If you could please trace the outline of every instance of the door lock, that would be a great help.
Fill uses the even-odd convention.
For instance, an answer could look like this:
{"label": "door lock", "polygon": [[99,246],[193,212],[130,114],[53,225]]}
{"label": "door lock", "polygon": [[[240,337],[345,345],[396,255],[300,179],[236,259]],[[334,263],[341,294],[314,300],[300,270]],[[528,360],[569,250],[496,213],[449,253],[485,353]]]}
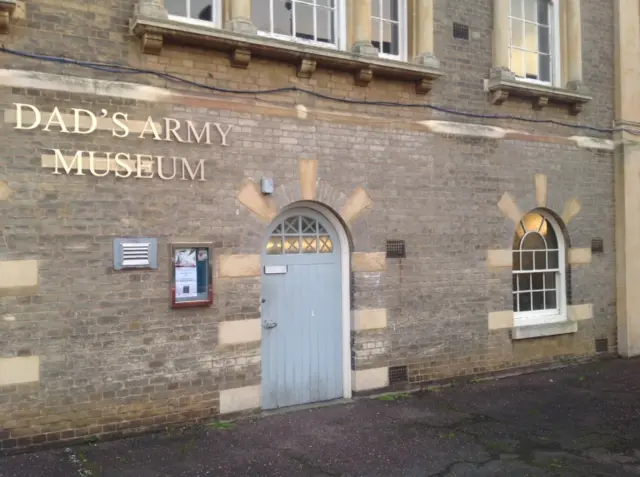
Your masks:
{"label": "door lock", "polygon": [[265,320],[263,324],[264,328],[267,329],[272,329],[276,327],[277,327],[277,323],[271,321]]}

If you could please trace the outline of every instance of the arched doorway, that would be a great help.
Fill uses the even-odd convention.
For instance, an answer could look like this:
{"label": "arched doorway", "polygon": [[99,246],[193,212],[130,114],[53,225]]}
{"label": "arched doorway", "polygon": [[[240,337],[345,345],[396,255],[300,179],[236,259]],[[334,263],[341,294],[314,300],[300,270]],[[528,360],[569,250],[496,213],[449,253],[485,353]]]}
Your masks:
{"label": "arched doorway", "polygon": [[348,250],[348,243],[344,243],[344,232],[338,229],[339,221],[330,219],[316,207],[297,206],[282,213],[270,226],[262,247],[261,304],[262,326],[262,408],[272,409],[346,397],[350,394],[345,368],[345,344],[348,348],[349,319],[345,327],[344,299],[344,252]]}

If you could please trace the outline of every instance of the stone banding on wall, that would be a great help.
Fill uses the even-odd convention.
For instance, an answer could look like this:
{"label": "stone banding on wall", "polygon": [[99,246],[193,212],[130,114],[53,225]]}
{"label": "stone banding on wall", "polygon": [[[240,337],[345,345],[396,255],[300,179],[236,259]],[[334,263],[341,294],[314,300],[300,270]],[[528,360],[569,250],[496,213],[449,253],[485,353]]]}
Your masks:
{"label": "stone banding on wall", "polygon": [[40,381],[40,360],[39,356],[27,356],[24,357],[0,358],[0,386],[4,386],[22,384],[36,382]]}
{"label": "stone banding on wall", "polygon": [[0,297],[5,296],[27,296],[36,294],[39,290],[39,268],[37,260],[13,260],[11,261],[0,261]]}
{"label": "stone banding on wall", "polygon": [[261,319],[250,319],[248,320],[243,320],[223,321],[219,323],[218,332],[218,345],[231,345],[255,342],[261,342]]}
{"label": "stone banding on wall", "polygon": [[409,129],[453,136],[481,137],[529,142],[543,142],[573,146],[593,150],[613,151],[614,145],[613,140],[583,136],[572,136],[568,137],[530,134],[526,132],[490,126],[479,128],[475,125],[450,121],[402,121],[349,112],[315,109],[305,106],[305,114],[301,118],[299,104],[290,107],[267,105],[258,101],[220,99],[202,96],[191,93],[179,93],[163,88],[118,81],[110,81],[74,76],[13,69],[0,69],[0,86],[35,89],[120,98],[159,103],[170,103],[184,106],[205,107],[209,108],[293,118],[301,120],[324,119],[337,123],[358,123],[385,128]]}
{"label": "stone banding on wall", "polygon": [[389,386],[389,367],[381,367],[377,368],[360,370],[356,370],[352,372],[352,388],[354,392],[370,391],[371,390],[383,388]]}
{"label": "stone banding on wall", "polygon": [[373,308],[369,308],[365,309],[352,310],[352,330],[357,331],[371,330],[386,329],[388,323],[387,310],[382,308],[371,309]]}
{"label": "stone banding on wall", "polygon": [[223,390],[220,391],[220,408],[219,410],[220,414],[227,414],[260,408],[261,400],[261,385],[255,385],[253,386],[249,386],[231,389]]}

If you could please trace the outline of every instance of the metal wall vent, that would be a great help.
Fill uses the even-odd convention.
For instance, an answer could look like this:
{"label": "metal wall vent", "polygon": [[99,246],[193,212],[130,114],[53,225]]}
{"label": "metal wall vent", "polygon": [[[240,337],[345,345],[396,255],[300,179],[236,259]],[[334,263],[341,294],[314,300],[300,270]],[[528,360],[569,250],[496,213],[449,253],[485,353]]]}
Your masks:
{"label": "metal wall vent", "polygon": [[386,240],[386,258],[405,258],[406,254],[405,241],[403,240]]}
{"label": "metal wall vent", "polygon": [[608,351],[608,339],[606,338],[602,338],[600,339],[596,339],[595,342],[595,348],[597,353],[604,353]]}
{"label": "metal wall vent", "polygon": [[603,253],[604,249],[603,244],[603,239],[601,238],[592,238],[591,245],[591,250],[593,254],[599,254]]}
{"label": "metal wall vent", "polygon": [[453,25],[453,37],[457,39],[469,40],[469,26],[461,23],[454,22]]}
{"label": "metal wall vent", "polygon": [[157,253],[157,239],[153,238],[120,238],[114,239],[113,246],[113,265],[115,270],[132,269],[157,269],[158,264]]}
{"label": "metal wall vent", "polygon": [[404,383],[408,381],[408,372],[406,364],[405,366],[399,366],[389,367],[389,384]]}

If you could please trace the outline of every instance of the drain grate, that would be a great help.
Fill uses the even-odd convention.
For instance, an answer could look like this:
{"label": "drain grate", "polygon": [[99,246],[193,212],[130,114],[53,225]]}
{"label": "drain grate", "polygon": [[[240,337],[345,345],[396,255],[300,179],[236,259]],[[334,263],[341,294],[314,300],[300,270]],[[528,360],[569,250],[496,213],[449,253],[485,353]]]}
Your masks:
{"label": "drain grate", "polygon": [[389,368],[389,384],[403,383],[408,381],[408,372],[406,364],[405,366],[394,366]]}
{"label": "drain grate", "polygon": [[595,348],[597,353],[603,353],[608,351],[608,339],[606,338],[595,339]]}
{"label": "drain grate", "polygon": [[403,240],[386,240],[386,258],[405,258],[406,254],[405,241]]}

